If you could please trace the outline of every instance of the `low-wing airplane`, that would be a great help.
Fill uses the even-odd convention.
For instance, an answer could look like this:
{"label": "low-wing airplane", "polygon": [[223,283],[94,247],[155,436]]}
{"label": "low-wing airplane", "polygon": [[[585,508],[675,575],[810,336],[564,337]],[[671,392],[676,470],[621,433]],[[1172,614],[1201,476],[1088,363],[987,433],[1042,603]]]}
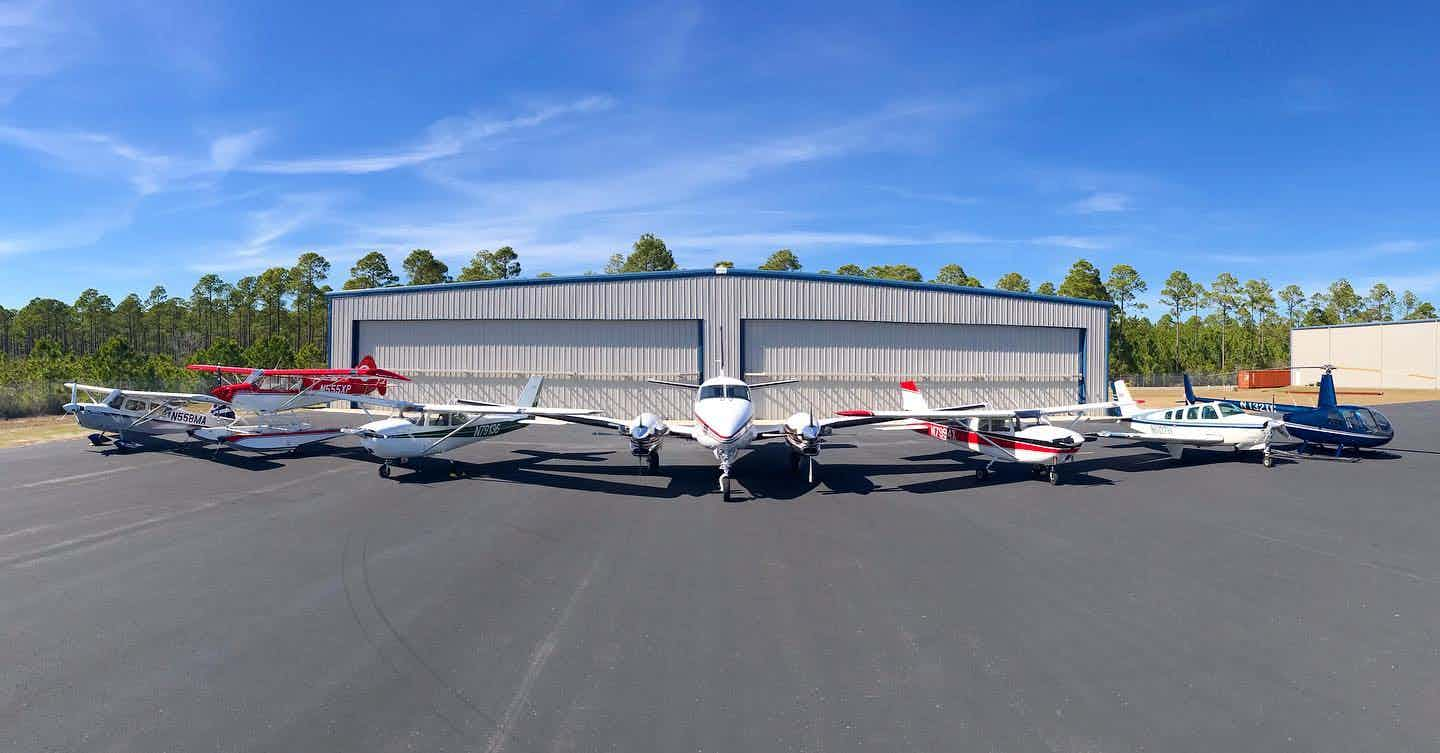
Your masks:
{"label": "low-wing airplane", "polygon": [[[535,376],[528,380],[513,405],[468,401],[451,404],[426,404],[360,395],[346,397],[362,404],[394,408],[399,413],[395,416],[370,422],[358,427],[343,429],[344,433],[357,435],[365,449],[382,460],[378,473],[383,478],[391,477],[391,465],[404,465],[412,459],[444,454],[469,444],[523,428],[535,417],[562,414],[567,417],[586,414],[584,410],[536,407],[543,377]],[[449,464],[452,473],[457,469],[453,459]]]}
{"label": "low-wing airplane", "polygon": [[1241,410],[1278,416],[1285,432],[1302,441],[1301,452],[1308,451],[1310,445],[1335,446],[1335,457],[1340,457],[1346,446],[1358,449],[1376,447],[1390,443],[1395,434],[1392,424],[1380,411],[1370,407],[1338,404],[1332,371],[1338,367],[1326,364],[1320,367],[1292,367],[1322,369],[1316,406],[1312,407],[1258,401],[1196,396],[1187,373],[1184,377],[1185,398],[1188,404],[1209,402]]}
{"label": "low-wing airplane", "polygon": [[[803,464],[808,483],[816,481],[816,458],[820,452],[823,438],[839,428],[893,421],[911,414],[873,412],[818,420],[808,412],[798,412],[780,423],[757,423],[750,391],[796,382],[792,378],[751,384],[725,375],[722,363],[719,375],[695,384],[656,379],[647,380],[655,384],[693,390],[695,395],[692,411],[693,425],[683,426],[668,423],[660,416],[646,412],[628,420],[602,416],[555,413],[547,415],[558,420],[616,430],[630,442],[632,454],[646,463],[651,472],[659,468],[661,446],[667,437],[674,436],[692,440],[713,453],[719,465],[719,487],[723,498],[728,501],[731,496],[731,469],[739,453],[760,441],[782,438],[790,448],[790,469],[798,471]],[[984,404],[974,404],[955,408],[975,408]]]}
{"label": "low-wing airplane", "polygon": [[350,400],[353,395],[386,394],[389,381],[410,381],[404,375],[378,368],[372,356],[366,355],[357,366],[349,369],[270,369],[200,364],[190,364],[186,368],[193,371],[214,374],[221,383],[209,391],[211,395],[229,403],[239,410],[258,413],[270,413],[323,404],[338,400]]}
{"label": "low-wing airplane", "polygon": [[[228,427],[237,420],[226,402],[212,395],[129,390],[69,382],[64,385],[71,390],[71,400],[62,407],[66,412],[74,415],[81,426],[95,430],[88,438],[95,446],[109,444],[113,434],[116,448],[123,450],[137,449],[141,446],[131,435],[154,436]],[[84,393],[87,399],[80,400],[79,393]]]}
{"label": "low-wing airplane", "polygon": [[1185,406],[1154,409],[1140,409],[1122,379],[1113,384],[1118,401],[1119,422],[1129,426],[1129,431],[1097,431],[1094,436],[1110,439],[1128,439],[1147,444],[1160,445],[1175,459],[1182,459],[1185,448],[1230,448],[1236,451],[1259,451],[1264,465],[1270,468],[1273,464],[1271,438],[1280,423],[1249,414],[1227,401],[1206,399],[1197,402],[1189,389],[1187,378],[1187,395],[1190,399]]}
{"label": "low-wing airplane", "polygon": [[[914,380],[900,383],[903,410],[896,412],[879,412],[864,410],[841,411],[841,415],[910,418],[908,422],[887,428],[910,430],[944,441],[961,443],[972,452],[988,457],[988,462],[976,469],[976,480],[985,481],[996,463],[1013,463],[1031,466],[1037,473],[1044,474],[1052,486],[1060,482],[1062,465],[1071,462],[1087,438],[1081,433],[1049,422],[1051,416],[1070,415],[1079,416],[1087,412],[1115,408],[1116,402],[1089,403],[1022,409],[1001,409],[961,406],[932,412]],[[926,418],[927,413],[935,414],[934,418]]]}

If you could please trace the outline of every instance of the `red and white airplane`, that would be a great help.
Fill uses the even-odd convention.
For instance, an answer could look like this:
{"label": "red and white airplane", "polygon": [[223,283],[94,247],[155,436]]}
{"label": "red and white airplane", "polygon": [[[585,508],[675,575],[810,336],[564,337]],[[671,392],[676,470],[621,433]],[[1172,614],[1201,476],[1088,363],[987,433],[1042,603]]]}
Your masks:
{"label": "red and white airplane", "polygon": [[257,413],[268,413],[324,404],[354,395],[386,394],[389,381],[410,381],[404,375],[378,368],[373,358],[367,354],[356,367],[345,369],[268,369],[200,364],[187,365],[188,370],[215,374],[222,382],[208,393],[237,409]]}
{"label": "red and white airplane", "polygon": [[[840,416],[884,416],[911,420],[890,428],[915,431],[942,441],[961,443],[970,451],[989,458],[988,462],[976,470],[976,480],[985,481],[995,463],[1014,463],[1028,465],[1047,477],[1052,485],[1060,483],[1060,466],[1071,461],[1087,439],[1078,431],[1050,424],[1047,417],[1061,415],[1079,416],[1090,411],[1119,407],[1119,402],[1088,403],[1025,409],[958,408],[932,412],[914,380],[900,383],[903,410],[882,412],[865,410],[839,411]],[[944,413],[939,420],[923,417],[927,414]]]}

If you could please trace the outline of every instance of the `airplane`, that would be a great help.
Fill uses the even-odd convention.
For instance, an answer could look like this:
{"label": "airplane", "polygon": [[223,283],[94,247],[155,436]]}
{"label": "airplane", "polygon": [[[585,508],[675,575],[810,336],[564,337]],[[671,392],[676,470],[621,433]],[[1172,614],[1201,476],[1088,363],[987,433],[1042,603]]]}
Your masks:
{"label": "airplane", "polygon": [[270,369],[200,364],[186,365],[187,370],[214,374],[221,383],[209,391],[211,395],[225,401],[240,410],[258,413],[270,413],[324,404],[337,400],[350,400],[353,395],[385,394],[390,381],[410,381],[406,376],[378,367],[372,356],[366,355],[355,368],[343,369]]}
{"label": "airplane", "polygon": [[[182,433],[227,448],[267,451],[282,450],[294,452],[301,446],[333,439],[343,434],[340,428],[317,428],[305,422],[253,424],[242,423],[237,419],[230,403],[211,394],[139,391],[75,383],[64,383],[71,391],[71,401],[63,406],[66,412],[75,415],[79,424],[97,431],[87,436],[92,445],[101,446],[112,443],[121,451],[139,450],[144,446],[131,435],[156,436]],[[208,411],[192,409],[193,405],[209,405]],[[79,400],[80,391],[86,393],[87,401]]]}
{"label": "airplane", "polygon": [[[1271,440],[1273,432],[1280,427],[1280,423],[1252,415],[1225,401],[1196,398],[1189,390],[1187,377],[1187,406],[1143,410],[1139,408],[1123,379],[1112,384],[1118,401],[1119,422],[1127,424],[1132,431],[1098,431],[1093,436],[1109,439],[1127,439],[1161,446],[1176,460],[1182,459],[1185,448],[1194,447],[1231,448],[1236,451],[1260,451],[1264,467],[1273,467]],[[1099,417],[1099,421],[1116,420]]]}
{"label": "airplane", "polygon": [[[762,424],[755,421],[751,391],[791,383],[798,380],[785,379],[749,384],[740,379],[726,376],[722,362],[719,375],[695,384],[658,379],[646,380],[654,384],[691,390],[696,394],[692,410],[693,426],[682,426],[668,423],[660,416],[647,412],[628,420],[597,415],[547,414],[557,420],[615,430],[630,442],[632,455],[642,460],[652,473],[659,469],[661,446],[667,437],[674,436],[692,440],[713,453],[719,465],[719,488],[724,500],[731,500],[731,471],[738,454],[760,441],[783,439],[789,447],[789,464],[792,471],[799,471],[803,464],[807,483],[815,483],[817,475],[816,461],[824,438],[839,428],[887,422],[916,415],[903,411],[871,412],[817,420],[808,412],[797,412],[783,422]],[[929,412],[923,415],[942,417],[949,411],[982,407],[982,402]]]}
{"label": "airplane", "polygon": [[[444,454],[475,442],[523,428],[537,416],[553,416],[558,413],[573,416],[588,413],[583,410],[536,407],[543,377],[535,376],[528,380],[513,405],[468,401],[464,404],[426,404],[382,398],[361,394],[345,398],[363,404],[395,408],[399,413],[395,416],[344,429],[344,433],[358,436],[365,449],[382,460],[378,473],[381,478],[391,478],[391,465],[405,465],[412,459]],[[457,469],[457,464],[451,459],[449,465],[452,475]]]}
{"label": "airplane", "polygon": [[1340,458],[1346,446],[1357,449],[1382,446],[1393,440],[1395,433],[1392,423],[1379,411],[1371,407],[1338,404],[1332,373],[1337,367],[1327,364],[1322,366],[1293,368],[1316,368],[1323,371],[1319,384],[1319,393],[1314,407],[1259,401],[1195,396],[1188,374],[1183,378],[1186,403],[1212,402],[1247,411],[1278,415],[1285,432],[1302,442],[1300,452],[1310,452],[1310,446],[1335,445],[1335,457]]}
{"label": "airplane", "polygon": [[1071,462],[1087,438],[1079,432],[1049,423],[1048,417],[1060,415],[1080,415],[1086,412],[1117,407],[1117,402],[1087,403],[1036,408],[1002,409],[959,407],[940,410],[938,420],[928,420],[923,416],[930,411],[927,401],[914,381],[900,382],[903,411],[882,413],[864,410],[839,411],[841,415],[855,416],[878,415],[909,417],[910,421],[886,429],[909,430],[943,441],[961,443],[972,452],[988,457],[988,462],[976,469],[976,481],[986,481],[995,463],[1014,463],[1031,466],[1035,472],[1045,476],[1051,485],[1060,484],[1062,464]]}
{"label": "airplane", "polygon": [[[75,415],[79,425],[96,431],[87,437],[94,446],[102,446],[111,443],[110,435],[116,435],[115,446],[124,452],[143,446],[132,439],[131,435],[155,436],[230,426],[236,421],[226,402],[212,395],[130,390],[68,382],[64,385],[71,390],[71,400],[62,407],[66,412]],[[193,405],[209,405],[209,410],[191,410]],[[81,392],[86,394],[85,402],[78,399]]]}

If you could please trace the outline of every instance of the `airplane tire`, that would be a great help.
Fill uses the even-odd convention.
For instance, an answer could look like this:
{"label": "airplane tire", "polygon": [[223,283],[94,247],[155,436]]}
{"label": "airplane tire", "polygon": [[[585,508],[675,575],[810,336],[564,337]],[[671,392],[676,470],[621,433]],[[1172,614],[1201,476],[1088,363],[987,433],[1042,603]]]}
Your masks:
{"label": "airplane tire", "polygon": [[1262,464],[1267,468],[1272,468],[1274,464],[1274,459],[1270,454],[1266,453],[1263,457]]}
{"label": "airplane tire", "polygon": [[387,479],[391,477],[391,473],[390,466],[382,463],[378,469],[378,474],[381,478],[385,478]]}
{"label": "airplane tire", "polygon": [[1048,480],[1051,485],[1054,486],[1058,485],[1060,481],[1060,475],[1057,468],[1052,467],[1048,473]]}
{"label": "airplane tire", "polygon": [[723,501],[729,502],[731,499],[731,487],[730,478],[727,476],[722,476],[720,480],[720,488]]}
{"label": "airplane tire", "polygon": [[982,482],[986,481],[989,475],[989,469],[982,467],[976,470],[975,476],[977,482]]}

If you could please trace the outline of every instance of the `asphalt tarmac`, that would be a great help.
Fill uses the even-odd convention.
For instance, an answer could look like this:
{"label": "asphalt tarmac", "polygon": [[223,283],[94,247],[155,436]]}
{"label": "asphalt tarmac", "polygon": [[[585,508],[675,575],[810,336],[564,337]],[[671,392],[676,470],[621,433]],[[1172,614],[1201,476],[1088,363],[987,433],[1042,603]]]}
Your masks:
{"label": "asphalt tarmac", "polygon": [[358,447],[268,459],[187,449],[118,455],[70,440],[0,452],[0,750],[9,751],[1138,751],[1429,751],[1440,747],[1440,402],[1386,408],[1400,433],[1394,447],[1355,463],[1281,461],[1273,470],[1227,453],[1195,453],[1182,465],[1143,447],[1089,445],[1059,488],[1012,467],[978,485],[959,452],[922,436],[861,429],[834,438],[813,488],[787,473],[783,447],[750,452],[736,465],[737,501],[721,502],[708,454],[672,440],[659,475],[640,475],[622,439],[578,427],[534,427],[457,452],[466,476],[452,478],[441,461],[384,481]]}

